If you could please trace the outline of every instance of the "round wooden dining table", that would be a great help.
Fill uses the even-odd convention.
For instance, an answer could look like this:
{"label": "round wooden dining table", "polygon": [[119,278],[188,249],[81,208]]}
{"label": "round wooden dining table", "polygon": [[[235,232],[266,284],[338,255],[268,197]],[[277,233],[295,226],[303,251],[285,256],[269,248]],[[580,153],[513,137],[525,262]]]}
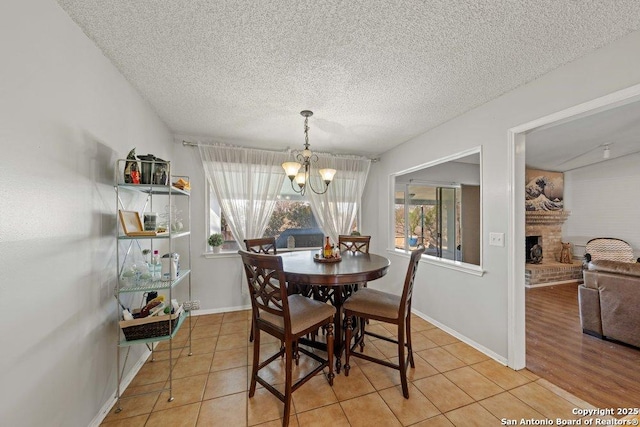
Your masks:
{"label": "round wooden dining table", "polygon": [[[390,264],[388,259],[380,255],[348,252],[342,254],[340,262],[319,262],[314,259],[319,250],[311,250],[307,251],[295,251],[279,254],[282,258],[284,274],[288,283],[290,293],[301,293],[305,295],[325,302],[330,301],[336,308],[336,314],[334,318],[334,344],[336,363],[336,370],[339,374],[341,367],[341,356],[344,349],[344,342],[343,323],[341,309],[343,301],[354,291],[357,285],[380,278],[385,275]],[[307,345],[317,346],[318,342],[310,341],[304,341]]]}

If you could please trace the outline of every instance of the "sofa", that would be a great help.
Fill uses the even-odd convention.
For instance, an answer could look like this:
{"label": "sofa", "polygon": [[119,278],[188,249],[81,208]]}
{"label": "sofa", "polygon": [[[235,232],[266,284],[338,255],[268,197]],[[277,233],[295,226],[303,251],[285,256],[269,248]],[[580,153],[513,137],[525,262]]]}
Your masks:
{"label": "sofa", "polygon": [[581,325],[584,333],[598,337],[640,347],[640,263],[605,260],[590,261],[583,273],[584,283],[578,286],[578,294]]}

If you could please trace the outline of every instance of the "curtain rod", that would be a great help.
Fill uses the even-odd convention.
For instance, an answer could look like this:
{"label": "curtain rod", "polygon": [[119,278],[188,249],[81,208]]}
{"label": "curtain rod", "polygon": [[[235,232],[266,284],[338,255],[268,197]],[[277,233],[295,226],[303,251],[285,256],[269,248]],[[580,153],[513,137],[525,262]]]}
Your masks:
{"label": "curtain rod", "polygon": [[250,147],[246,147],[229,144],[221,143],[217,142],[209,143],[196,143],[189,141],[183,140],[182,143],[183,146],[188,146],[197,147],[200,145],[209,146],[213,146],[218,145],[229,148],[242,149],[249,149],[258,151],[269,152],[289,153],[292,150],[288,149],[279,151],[275,150],[267,150],[259,148]]}
{"label": "curtain rod", "polygon": [[[191,141],[183,140],[182,143],[183,146],[187,146],[196,147],[200,144],[192,142]],[[379,162],[381,158],[378,157],[374,158],[369,158],[369,160],[373,163]],[[231,144],[230,147],[242,148],[246,148],[247,147],[232,146]],[[282,152],[290,152],[293,150],[289,149],[287,149]],[[260,150],[261,149],[251,148],[256,150]],[[203,144],[206,145],[213,145],[211,144]],[[268,150],[261,150],[264,151],[270,151]]]}

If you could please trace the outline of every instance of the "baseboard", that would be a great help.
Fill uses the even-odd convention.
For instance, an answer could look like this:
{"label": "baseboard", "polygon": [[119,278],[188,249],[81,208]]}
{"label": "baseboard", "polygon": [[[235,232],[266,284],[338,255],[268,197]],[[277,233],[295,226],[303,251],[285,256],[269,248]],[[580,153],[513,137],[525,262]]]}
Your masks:
{"label": "baseboard", "polygon": [[557,285],[567,284],[574,283],[578,284],[583,283],[583,280],[579,279],[572,279],[568,280],[560,281],[541,283],[533,285],[525,285],[525,288],[536,288],[552,286]]}
{"label": "baseboard", "polygon": [[[89,424],[88,427],[99,427],[102,423],[113,407],[117,403],[116,392],[115,390],[110,398],[105,403],[99,412]],[[123,380],[121,387],[121,393],[124,391],[135,377],[146,361],[151,353],[152,351],[146,350],[142,355]]]}
{"label": "baseboard", "polygon": [[191,311],[191,315],[196,316],[211,314],[217,314],[225,312],[230,312],[246,310],[251,309],[251,305],[246,305],[240,306],[221,308],[211,309],[205,309],[195,310]]}
{"label": "baseboard", "polygon": [[446,326],[424,314],[412,308],[412,313],[434,325],[465,343],[484,354],[505,366],[508,366],[507,358],[500,355],[487,348],[463,335],[452,329]]}
{"label": "baseboard", "polygon": [[583,328],[582,331],[584,334],[588,335],[601,339],[605,339],[605,337],[601,334],[597,332],[589,330]]}

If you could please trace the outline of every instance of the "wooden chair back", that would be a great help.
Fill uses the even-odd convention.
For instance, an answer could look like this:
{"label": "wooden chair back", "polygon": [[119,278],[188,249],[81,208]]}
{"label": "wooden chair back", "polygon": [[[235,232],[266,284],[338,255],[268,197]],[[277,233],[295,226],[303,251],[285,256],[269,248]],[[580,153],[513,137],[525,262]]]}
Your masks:
{"label": "wooden chair back", "polygon": [[413,292],[413,286],[419,261],[427,248],[423,246],[420,246],[411,252],[410,260],[405,278],[405,281],[403,287],[403,291],[400,303],[399,312],[400,318],[410,316],[412,296]]}
{"label": "wooden chair back", "polygon": [[344,252],[349,251],[353,253],[359,252],[368,254],[371,236],[340,235],[339,236],[338,245],[340,252]]}
{"label": "wooden chair back", "polygon": [[281,257],[277,256],[239,251],[241,256],[247,278],[253,313],[252,321],[258,321],[262,313],[269,313],[270,315],[283,318],[283,324],[285,327],[285,333],[290,330],[290,317],[288,305],[288,297],[285,276],[283,270]]}
{"label": "wooden chair back", "polygon": [[265,238],[246,239],[244,240],[246,251],[261,254],[269,254],[273,255],[277,254],[276,241],[275,237],[263,237]]}

